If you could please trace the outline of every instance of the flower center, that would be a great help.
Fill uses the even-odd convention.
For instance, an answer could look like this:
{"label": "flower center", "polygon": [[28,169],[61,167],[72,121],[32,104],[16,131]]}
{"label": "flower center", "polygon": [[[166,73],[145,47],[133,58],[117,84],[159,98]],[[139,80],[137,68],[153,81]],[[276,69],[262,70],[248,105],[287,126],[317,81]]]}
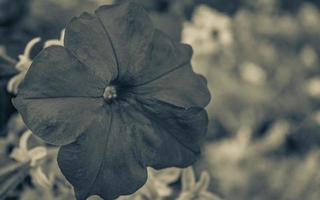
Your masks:
{"label": "flower center", "polygon": [[103,96],[106,101],[113,99],[117,97],[117,91],[115,86],[107,86],[104,91]]}

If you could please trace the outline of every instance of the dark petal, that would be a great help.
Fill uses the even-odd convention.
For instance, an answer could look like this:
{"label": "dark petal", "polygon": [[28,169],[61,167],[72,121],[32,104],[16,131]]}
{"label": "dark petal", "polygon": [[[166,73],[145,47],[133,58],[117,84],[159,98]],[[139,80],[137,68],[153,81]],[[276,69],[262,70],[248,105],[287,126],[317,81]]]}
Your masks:
{"label": "dark petal", "polygon": [[78,136],[89,129],[89,127],[93,122],[95,116],[99,114],[96,113],[104,106],[104,100],[99,98],[60,98],[38,99],[25,99],[19,96],[13,99],[14,106],[19,110],[25,123],[32,132],[44,140],[48,143],[56,145],[61,145],[68,144],[75,141]]}
{"label": "dark petal", "polygon": [[196,159],[200,151],[200,144],[206,133],[208,121],[206,112],[201,108],[193,108],[185,109],[177,107],[158,101],[148,101],[142,100],[138,103],[131,102],[123,109],[126,114],[124,115],[125,123],[129,128],[131,134],[135,141],[136,153],[139,159],[144,166],[151,166],[158,169],[168,167],[185,167],[191,165]]}
{"label": "dark petal", "polygon": [[103,6],[96,10],[96,14],[100,19],[104,26],[112,42],[119,65],[119,80],[129,82],[130,85],[139,85],[155,79],[190,61],[192,53],[191,47],[174,41],[160,31],[155,29],[146,11],[140,5],[130,2],[122,4],[109,6]]}
{"label": "dark petal", "polygon": [[167,36],[159,30],[155,30],[153,36],[152,40],[149,45],[148,48],[144,54],[145,59],[137,65],[141,67],[135,71],[134,77],[134,81],[133,85],[137,86],[146,84],[161,77],[166,75],[171,72],[189,63],[193,54],[191,46],[174,41]]}
{"label": "dark petal", "polygon": [[104,26],[112,42],[114,48],[118,63],[119,71],[119,79],[122,80],[131,81],[131,80],[137,71],[144,67],[139,64],[143,63],[146,59],[146,53],[148,49],[153,36],[154,28],[150,19],[146,11],[139,5],[135,3],[129,2],[123,4],[108,6],[103,6],[96,10],[96,14]]}
{"label": "dark petal", "polygon": [[86,131],[79,137],[77,141],[71,144],[61,147],[58,157],[58,162],[61,170],[68,180],[74,187],[77,199],[81,200],[86,198],[91,195],[99,195],[106,200],[114,199],[120,195],[125,195],[133,193],[145,183],[147,176],[145,168],[140,165],[134,154],[134,141],[129,134],[130,130],[125,125],[117,105],[113,105],[113,112],[108,107],[104,117],[95,118],[91,128]]}
{"label": "dark petal", "polygon": [[173,105],[184,108],[195,107],[205,107],[209,102],[211,97],[207,85],[206,79],[202,76],[194,73],[190,64],[186,63],[187,64],[181,66],[159,78],[148,83],[135,88],[135,93],[148,99],[154,99],[166,102]]}
{"label": "dark petal", "polygon": [[64,97],[97,97],[102,96],[105,85],[96,75],[92,68],[86,66],[81,63],[67,50],[63,47],[59,46],[52,46],[45,49],[35,58],[22,83],[19,88],[18,96],[25,98],[41,98]]}
{"label": "dark petal", "polygon": [[107,34],[99,20],[96,16],[88,13],[83,13],[80,17],[76,17],[72,19],[69,23],[66,28],[64,44],[66,48],[70,50],[77,58],[81,62],[91,69],[96,76],[107,84],[108,83],[117,76],[117,65],[115,56],[113,48],[110,39]]}
{"label": "dark petal", "polygon": [[189,45],[181,44],[172,40],[162,32],[154,28],[145,10],[140,6],[134,3],[130,2],[124,4],[100,7],[96,12],[111,39],[119,65],[120,80],[137,87],[142,86],[138,89],[138,93],[144,94],[148,97],[168,102],[177,106],[186,107],[198,106],[203,107],[207,105],[210,99],[210,95],[204,78],[192,72],[190,64],[192,53],[192,49]]}

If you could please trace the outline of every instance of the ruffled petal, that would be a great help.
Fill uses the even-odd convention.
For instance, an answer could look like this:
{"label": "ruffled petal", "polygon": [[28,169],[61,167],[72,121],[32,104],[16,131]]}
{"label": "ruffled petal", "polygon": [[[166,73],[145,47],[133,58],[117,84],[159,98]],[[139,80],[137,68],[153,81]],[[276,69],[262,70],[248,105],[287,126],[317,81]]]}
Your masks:
{"label": "ruffled petal", "polygon": [[193,52],[191,46],[186,44],[182,44],[171,39],[166,35],[159,30],[155,30],[152,39],[144,53],[144,61],[139,63],[139,66],[143,66],[134,73],[134,80],[132,84],[135,86],[144,85],[157,79],[162,77],[183,66],[190,63],[191,58]]}
{"label": "ruffled petal", "polygon": [[[106,110],[106,114],[104,118],[95,118],[95,125],[90,129],[79,137],[77,141],[71,144],[61,147],[58,157],[58,163],[62,172],[74,187],[77,199],[83,200],[92,195],[99,195],[106,200],[114,199],[120,195],[127,195],[133,193],[145,183],[147,176],[146,170],[137,160],[134,153],[134,140],[130,135],[130,131],[123,121],[121,113],[121,109],[117,106],[113,106]],[[106,121],[103,123],[99,122]]]}
{"label": "ruffled petal", "polygon": [[94,15],[88,13],[84,13],[79,17],[75,17],[70,21],[66,27],[64,43],[65,47],[72,52],[79,61],[84,64],[92,70],[95,76],[104,81],[106,85],[116,77],[117,77],[117,62],[112,44],[106,32],[99,19]]}
{"label": "ruffled petal", "polygon": [[124,121],[131,133],[130,134],[135,142],[135,151],[141,163],[145,166],[151,166],[158,169],[175,166],[176,167],[186,167],[193,163],[200,152],[200,145],[206,133],[208,123],[207,114],[205,110],[201,108],[193,108],[185,109],[168,104],[163,102],[140,99],[137,103],[131,102],[127,103],[127,105],[123,104]]}
{"label": "ruffled petal", "polygon": [[85,98],[70,98],[28,99],[19,96],[13,99],[14,106],[19,110],[25,123],[32,132],[44,140],[48,143],[56,145],[63,145],[68,144],[76,140],[76,138],[84,132],[87,131],[93,122],[95,116],[99,114],[99,110],[103,107],[104,103],[103,99]]}
{"label": "ruffled petal", "polygon": [[154,28],[145,10],[140,6],[134,3],[130,2],[122,4],[100,7],[96,12],[112,42],[118,62],[119,70],[119,75],[118,80],[120,84],[127,84],[137,88],[137,94],[144,94],[146,97],[156,99],[170,103],[174,105],[186,108],[196,106],[203,107],[207,105],[210,100],[210,96],[205,79],[201,76],[195,74],[191,69],[190,62],[192,55],[192,49],[189,45],[177,43],[160,31]]}
{"label": "ruffled petal", "polygon": [[84,65],[80,62],[66,49],[60,46],[52,46],[45,49],[35,58],[22,83],[19,88],[18,96],[25,98],[35,98],[70,97],[97,97],[102,96],[105,86],[104,82],[95,75],[95,71],[91,68]]}
{"label": "ruffled petal", "polygon": [[210,93],[208,89],[206,79],[202,76],[194,73],[190,63],[188,63],[176,69],[148,83],[135,88],[135,93],[138,95],[148,99],[154,99],[158,100],[163,101],[176,106],[185,108],[196,107],[205,107],[209,103],[211,98]]}
{"label": "ruffled petal", "polygon": [[153,36],[154,28],[150,19],[146,11],[139,5],[133,2],[123,3],[124,4],[103,6],[94,11],[104,26],[107,33],[110,38],[115,51],[115,53],[118,63],[118,68],[119,72],[118,79],[122,81],[126,81],[131,82],[136,72],[141,70],[144,66],[140,65],[146,60],[146,53]]}
{"label": "ruffled petal", "polygon": [[207,116],[205,111],[200,108],[191,108],[187,110],[157,101],[134,100],[130,99],[129,101],[116,102],[101,110],[98,113],[105,112],[105,116],[101,115],[97,115],[93,118],[93,122],[89,128],[73,143],[61,147],[58,158],[58,162],[61,170],[68,180],[74,187],[77,199],[85,199],[91,195],[98,195],[107,200],[114,199],[120,195],[127,195],[133,193],[145,183],[146,179],[146,167],[151,166],[158,169],[165,168],[170,166],[185,167],[193,163],[200,152],[200,143],[206,132],[207,123]]}

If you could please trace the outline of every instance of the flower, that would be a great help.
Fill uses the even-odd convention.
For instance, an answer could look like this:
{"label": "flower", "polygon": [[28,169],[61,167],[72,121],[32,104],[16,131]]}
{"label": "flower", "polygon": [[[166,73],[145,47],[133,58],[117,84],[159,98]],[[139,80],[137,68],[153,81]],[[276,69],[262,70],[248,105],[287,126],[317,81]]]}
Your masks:
{"label": "flower", "polygon": [[58,155],[58,163],[62,173],[74,187],[76,199],[84,199],[92,195],[98,195],[107,200],[114,199],[120,195],[132,194],[146,182],[147,176],[146,166],[160,169],[168,167],[187,167],[195,161],[200,151],[200,143],[206,132],[208,121],[204,107],[211,101],[205,78],[192,72],[191,61],[192,47],[174,41],[160,31],[154,28],[145,10],[137,4],[129,2],[123,4],[104,6],[97,9],[94,14],[85,13],[72,19],[67,26],[65,32],[64,46],[51,46],[45,49],[35,58],[20,87],[17,97],[12,101],[21,114],[26,125],[38,136],[50,144],[61,145]]}
{"label": "flower", "polygon": [[32,62],[31,58],[30,57],[30,53],[33,47],[36,43],[40,42],[41,39],[39,38],[35,38],[31,40],[30,40],[26,46],[24,53],[18,56],[19,60],[15,65],[15,67],[18,71],[19,73],[11,78],[8,83],[7,86],[7,91],[8,91],[15,94],[18,92],[18,88],[20,84],[23,80],[25,76],[25,75],[29,68]]}
{"label": "flower", "polygon": [[184,169],[182,173],[182,192],[178,198],[176,199],[179,200],[221,200],[221,198],[220,198],[208,190],[209,185],[210,181],[210,177],[208,173],[208,172],[205,171],[201,173],[200,181],[196,182],[195,177],[194,171],[192,167],[187,167],[189,168]]}
{"label": "flower", "polygon": [[181,173],[181,169],[177,168],[168,168],[161,170],[155,170],[151,168],[148,168],[148,178],[146,184],[135,193],[132,195],[119,197],[117,200],[140,200],[147,199],[160,200],[165,199],[171,195],[173,191],[170,187],[169,184],[173,183],[179,179]]}
{"label": "flower", "polygon": [[196,55],[201,54],[216,54],[220,50],[232,46],[233,42],[233,34],[231,29],[232,23],[231,18],[209,7],[204,5],[199,5],[196,9],[192,18],[192,22],[185,23],[182,33],[182,41],[186,42],[194,47]]}
{"label": "flower", "polygon": [[317,123],[315,124],[320,125],[320,110],[318,111],[316,111],[313,115],[313,120]]}
{"label": "flower", "polygon": [[298,12],[298,19],[304,30],[309,34],[315,34],[315,35],[319,34],[320,30],[319,26],[318,25],[318,21],[320,17],[320,12],[318,8],[313,4],[304,2],[300,8]]}
{"label": "flower", "polygon": [[263,69],[263,68],[251,62],[244,62],[240,67],[240,74],[243,79],[249,83],[256,85],[259,85],[263,84],[266,80],[266,73]]}
{"label": "flower", "polygon": [[310,96],[316,98],[320,98],[320,77],[315,77],[313,78],[312,78],[306,82],[305,87],[306,90]]}
{"label": "flower", "polygon": [[299,56],[302,63],[307,67],[311,67],[317,64],[318,62],[318,57],[317,53],[315,49],[309,45],[307,45],[302,48],[302,49]]}
{"label": "flower", "polygon": [[37,164],[39,160],[43,159],[47,154],[47,150],[46,148],[41,146],[35,147],[31,149],[28,149],[28,141],[30,137],[32,134],[30,130],[26,130],[23,134],[20,139],[19,143],[19,147],[15,148],[11,154],[10,157],[16,160],[16,161],[24,163],[25,162],[30,162],[30,166],[32,167],[30,173],[32,178],[34,182],[40,185],[40,186],[47,187],[51,184],[49,180],[42,170],[42,168]]}

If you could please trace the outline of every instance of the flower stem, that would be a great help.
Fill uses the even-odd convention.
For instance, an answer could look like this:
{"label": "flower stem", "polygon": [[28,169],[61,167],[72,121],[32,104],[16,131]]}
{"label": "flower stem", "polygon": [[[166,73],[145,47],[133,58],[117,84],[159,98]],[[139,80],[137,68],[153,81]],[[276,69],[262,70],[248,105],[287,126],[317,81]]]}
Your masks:
{"label": "flower stem", "polygon": [[0,169],[0,199],[4,199],[8,196],[11,191],[15,189],[18,184],[22,182],[29,173],[30,167],[30,162],[18,163],[14,162],[16,163],[11,163],[4,166]]}
{"label": "flower stem", "polygon": [[9,56],[6,52],[5,48],[0,46],[0,58],[4,60],[6,62],[14,66],[16,65],[17,61],[13,58]]}

